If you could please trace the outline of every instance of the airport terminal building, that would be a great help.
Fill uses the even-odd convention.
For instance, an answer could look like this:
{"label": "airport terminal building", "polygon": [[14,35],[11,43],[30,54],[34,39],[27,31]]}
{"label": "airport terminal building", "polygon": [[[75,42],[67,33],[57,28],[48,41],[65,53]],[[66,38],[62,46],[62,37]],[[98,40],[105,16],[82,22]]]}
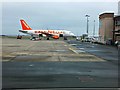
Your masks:
{"label": "airport terminal building", "polygon": [[114,21],[113,16],[114,18],[114,13],[104,13],[100,15],[99,16],[99,42],[104,43],[105,44],[108,40],[112,40],[113,36],[113,32],[112,32],[114,28]]}
{"label": "airport terminal building", "polygon": [[120,15],[118,15],[114,17],[114,27],[113,36],[113,40],[114,42],[120,40]]}
{"label": "airport terminal building", "polygon": [[120,15],[115,16],[114,13],[102,13],[104,14],[100,14],[99,17],[99,41],[100,43],[109,44],[114,44],[114,42],[120,40]]}

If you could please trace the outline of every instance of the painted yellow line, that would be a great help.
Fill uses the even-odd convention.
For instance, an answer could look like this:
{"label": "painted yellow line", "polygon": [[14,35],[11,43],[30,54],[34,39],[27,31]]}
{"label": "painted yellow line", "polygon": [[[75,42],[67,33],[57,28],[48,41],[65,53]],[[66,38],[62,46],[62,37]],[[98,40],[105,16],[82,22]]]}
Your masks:
{"label": "painted yellow line", "polygon": [[9,62],[11,60],[3,60],[0,62]]}
{"label": "painted yellow line", "polygon": [[80,54],[78,52],[71,48],[68,49],[77,54]]}

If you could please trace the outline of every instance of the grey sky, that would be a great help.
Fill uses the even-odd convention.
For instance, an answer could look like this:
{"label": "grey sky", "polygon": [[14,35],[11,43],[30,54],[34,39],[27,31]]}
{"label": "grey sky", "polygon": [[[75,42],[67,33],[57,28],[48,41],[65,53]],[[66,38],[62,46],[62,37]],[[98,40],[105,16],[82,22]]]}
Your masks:
{"label": "grey sky", "polygon": [[19,34],[18,30],[21,29],[20,22],[19,20],[22,18],[23,19],[29,24],[32,29],[64,29],[72,31],[74,34],[79,35],[86,33],[86,19],[85,15],[88,14],[90,15],[89,22],[89,34],[92,34],[93,28],[93,21],[96,20],[96,35],[98,31],[98,25],[99,23],[98,18],[100,13],[107,12],[113,12],[116,14],[118,10],[118,3],[116,2],[15,2],[4,2],[2,5],[2,33],[5,34],[15,35]]}

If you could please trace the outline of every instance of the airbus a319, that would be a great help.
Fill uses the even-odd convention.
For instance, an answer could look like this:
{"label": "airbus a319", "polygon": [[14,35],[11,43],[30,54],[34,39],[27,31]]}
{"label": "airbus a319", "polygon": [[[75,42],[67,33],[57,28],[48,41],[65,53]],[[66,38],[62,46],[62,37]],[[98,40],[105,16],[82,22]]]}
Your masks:
{"label": "airbus a319", "polygon": [[47,37],[47,39],[51,38],[55,39],[59,39],[59,37],[64,37],[71,36],[75,36],[71,31],[63,30],[41,30],[43,29],[38,30],[34,30],[24,21],[26,20],[21,19],[20,21],[22,29],[18,31],[20,32],[31,35],[32,38],[30,39],[34,39],[36,37],[40,37],[38,38],[43,37],[45,37],[43,36]]}

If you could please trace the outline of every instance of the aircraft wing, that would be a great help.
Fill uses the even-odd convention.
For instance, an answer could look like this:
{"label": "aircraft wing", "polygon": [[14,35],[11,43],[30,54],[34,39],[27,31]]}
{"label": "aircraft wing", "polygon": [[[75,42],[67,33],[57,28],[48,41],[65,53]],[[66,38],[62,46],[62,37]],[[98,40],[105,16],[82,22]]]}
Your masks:
{"label": "aircraft wing", "polygon": [[46,36],[51,37],[54,35],[52,34],[50,34],[45,32],[41,32],[41,34],[45,34]]}
{"label": "aircraft wing", "polygon": [[44,34],[49,37],[52,37],[54,39],[59,39],[59,35],[55,35],[44,32],[41,33]]}

